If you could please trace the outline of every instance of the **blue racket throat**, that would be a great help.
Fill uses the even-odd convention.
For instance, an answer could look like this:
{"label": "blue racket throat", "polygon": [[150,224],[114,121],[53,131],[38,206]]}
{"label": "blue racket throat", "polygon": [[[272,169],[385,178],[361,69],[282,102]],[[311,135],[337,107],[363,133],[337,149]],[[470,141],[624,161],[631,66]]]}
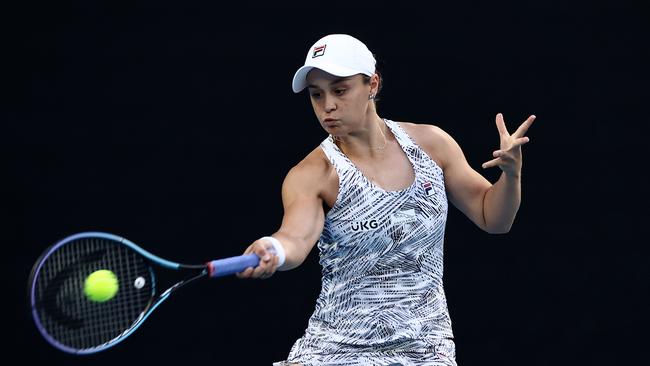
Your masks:
{"label": "blue racket throat", "polygon": [[[28,287],[32,315],[38,330],[51,345],[64,352],[77,355],[87,355],[106,350],[120,343],[140,327],[153,311],[175,291],[188,284],[202,278],[227,276],[258,265],[260,258],[252,254],[210,261],[205,264],[189,265],[166,260],[147,251],[123,237],[103,232],[84,232],[64,238],[47,249],[39,258],[33,267]],[[117,280],[119,289],[112,298],[96,302],[85,292],[84,283],[91,274],[100,270],[112,271]],[[156,269],[161,268],[179,273],[189,272],[186,276],[163,291],[157,291]]]}

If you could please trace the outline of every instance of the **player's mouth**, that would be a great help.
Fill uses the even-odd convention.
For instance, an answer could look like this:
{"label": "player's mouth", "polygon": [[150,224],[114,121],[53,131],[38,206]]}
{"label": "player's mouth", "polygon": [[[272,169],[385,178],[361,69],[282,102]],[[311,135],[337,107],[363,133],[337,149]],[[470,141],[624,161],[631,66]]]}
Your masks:
{"label": "player's mouth", "polygon": [[337,122],[340,120],[329,118],[327,118],[323,120],[323,125],[326,127],[332,127],[339,123]]}

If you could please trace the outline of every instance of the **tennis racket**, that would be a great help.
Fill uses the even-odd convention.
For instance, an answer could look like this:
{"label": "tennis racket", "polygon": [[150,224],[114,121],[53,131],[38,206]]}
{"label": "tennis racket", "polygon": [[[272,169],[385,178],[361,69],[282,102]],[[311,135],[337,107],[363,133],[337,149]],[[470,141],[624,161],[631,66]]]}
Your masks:
{"label": "tennis racket", "polygon": [[[39,331],[50,344],[62,351],[79,355],[96,353],[113,347],[133,333],[164,300],[181,287],[199,279],[220,277],[236,273],[259,264],[259,256],[251,254],[221,259],[198,265],[180,264],[163,259],[148,252],[126,239],[112,234],[99,232],[83,232],[64,238],[47,249],[36,262],[30,275],[28,291],[33,319]],[[84,284],[89,275],[101,269],[113,272],[118,282],[118,290],[108,300],[94,301],[85,294]],[[156,288],[156,271],[162,268],[191,273],[162,292]],[[284,261],[284,253],[282,248],[275,245],[270,251],[279,256],[280,266]]]}

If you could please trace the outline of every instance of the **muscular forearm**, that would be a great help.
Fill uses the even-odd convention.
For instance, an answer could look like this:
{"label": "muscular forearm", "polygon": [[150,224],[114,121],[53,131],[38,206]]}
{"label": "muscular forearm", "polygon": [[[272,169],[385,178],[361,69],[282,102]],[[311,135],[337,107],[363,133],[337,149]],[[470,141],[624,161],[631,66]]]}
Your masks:
{"label": "muscular forearm", "polygon": [[483,210],[486,226],[486,231],[493,234],[504,233],[509,231],[513,223],[521,201],[521,192],[520,175],[510,175],[502,172],[499,180],[488,189],[485,195],[484,200]]}
{"label": "muscular forearm", "polygon": [[281,242],[284,248],[286,257],[284,265],[278,270],[284,271],[296,268],[303,263],[307,256],[311,247],[303,243],[304,241],[289,235],[281,230],[271,235]]}

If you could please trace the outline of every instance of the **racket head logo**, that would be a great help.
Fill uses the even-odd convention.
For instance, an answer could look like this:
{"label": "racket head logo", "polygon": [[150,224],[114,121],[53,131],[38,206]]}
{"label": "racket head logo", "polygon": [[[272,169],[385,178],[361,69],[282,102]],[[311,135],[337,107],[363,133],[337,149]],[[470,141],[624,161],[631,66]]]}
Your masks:
{"label": "racket head logo", "polygon": [[139,290],[143,288],[145,286],[146,282],[145,278],[141,276],[140,276],[135,279],[134,284],[133,284],[135,288]]}

